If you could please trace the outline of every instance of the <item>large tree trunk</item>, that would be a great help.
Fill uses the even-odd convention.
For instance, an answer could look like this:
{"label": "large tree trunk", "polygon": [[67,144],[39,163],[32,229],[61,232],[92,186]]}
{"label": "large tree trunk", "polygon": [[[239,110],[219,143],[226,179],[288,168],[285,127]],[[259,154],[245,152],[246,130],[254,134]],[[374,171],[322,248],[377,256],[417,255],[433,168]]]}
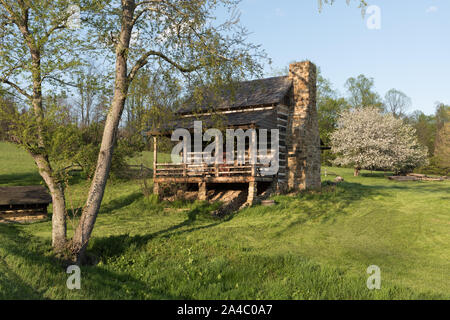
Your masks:
{"label": "large tree trunk", "polygon": [[71,246],[74,261],[78,264],[84,263],[86,249],[99,211],[110,170],[114,147],[116,141],[119,123],[123,112],[129,87],[129,83],[127,69],[127,53],[130,41],[133,24],[132,23],[135,6],[134,1],[122,1],[122,25],[118,43],[116,49],[115,84],[113,100],[106,121],[95,173],[92,181],[87,200],[73,238]]}
{"label": "large tree trunk", "polygon": [[125,97],[119,97],[123,94],[115,94],[110,111],[107,118],[104,130],[102,142],[97,163],[96,169],[85,206],[79,223],[76,229],[72,242],[72,252],[77,263],[82,263],[85,250],[92,232],[103,197],[108,177],[110,170],[116,136],[118,130],[118,126],[125,101]]}
{"label": "large tree trunk", "polygon": [[53,176],[51,167],[47,158],[39,154],[32,154],[36,164],[38,166],[40,174],[44,180],[50,191],[52,198],[53,213],[52,216],[52,246],[57,253],[62,252],[66,247],[66,223],[65,200],[63,186],[58,182],[56,182]]}
{"label": "large tree trunk", "polygon": [[125,76],[125,80],[121,78],[116,80],[116,89],[109,114],[108,115],[106,121],[95,173],[91,185],[85,207],[84,207],[80,221],[76,229],[72,242],[72,252],[74,256],[74,260],[78,263],[83,263],[85,250],[91,235],[103,197],[111,165],[114,148],[120,119],[124,108],[126,95],[124,88],[127,84],[127,80]]}
{"label": "large tree trunk", "polygon": [[40,58],[40,53],[33,48],[31,49],[33,68],[33,92],[32,105],[37,119],[38,129],[38,144],[39,150],[37,154],[34,150],[32,156],[39,170],[39,172],[48,187],[52,197],[52,204],[53,208],[52,219],[52,245],[55,252],[60,254],[66,247],[66,213],[64,189],[60,182],[56,182],[47,154],[46,156],[45,145],[43,134],[42,123],[44,118],[44,114],[42,98],[42,84]]}
{"label": "large tree trunk", "polygon": [[42,94],[42,81],[43,81],[41,69],[41,53],[43,50],[43,45],[34,39],[29,27],[30,3],[22,1],[16,1],[20,9],[20,16],[15,16],[13,21],[18,27],[29,50],[31,56],[32,68],[31,68],[33,92],[32,96],[22,92],[27,98],[31,100],[32,107],[37,121],[37,148],[33,148],[30,152],[35,162],[39,169],[40,174],[49,188],[52,197],[53,207],[52,230],[52,245],[56,251],[60,251],[65,247],[66,241],[66,219],[64,191],[62,185],[55,180],[46,149],[43,131],[44,123],[44,114]]}
{"label": "large tree trunk", "polygon": [[360,168],[356,167],[354,169],[354,174],[355,178],[357,176],[359,176],[360,172]]}

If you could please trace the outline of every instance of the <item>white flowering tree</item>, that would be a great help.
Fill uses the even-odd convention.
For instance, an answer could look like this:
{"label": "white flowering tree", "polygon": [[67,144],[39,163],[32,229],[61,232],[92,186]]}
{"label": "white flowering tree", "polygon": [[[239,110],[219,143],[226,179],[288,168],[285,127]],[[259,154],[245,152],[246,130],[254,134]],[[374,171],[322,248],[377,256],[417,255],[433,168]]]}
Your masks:
{"label": "white flowering tree", "polygon": [[415,130],[400,119],[396,119],[392,114],[382,114],[379,109],[374,107],[366,107],[342,112],[338,122],[338,128],[331,136],[331,144],[332,150],[337,156],[334,163],[338,165],[351,165],[355,169],[354,174],[358,177],[360,169],[383,169],[392,170],[397,173],[409,172],[416,167],[426,164],[427,160],[427,148],[419,144],[415,134]]}

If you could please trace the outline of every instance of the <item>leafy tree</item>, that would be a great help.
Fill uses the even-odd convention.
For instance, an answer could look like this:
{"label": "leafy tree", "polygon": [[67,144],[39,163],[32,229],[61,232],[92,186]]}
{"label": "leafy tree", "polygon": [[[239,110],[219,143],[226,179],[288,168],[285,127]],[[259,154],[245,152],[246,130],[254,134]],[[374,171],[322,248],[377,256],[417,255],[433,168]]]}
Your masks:
{"label": "leafy tree", "polygon": [[71,243],[71,253],[75,261],[82,262],[87,245],[91,236],[103,196],[111,166],[111,162],[120,121],[123,113],[131,84],[141,69],[145,67],[163,72],[167,80],[183,79],[190,83],[199,83],[203,81],[210,83],[223,84],[246,75],[260,73],[261,69],[254,58],[258,56],[258,47],[246,43],[246,30],[240,27],[238,16],[234,15],[227,22],[220,24],[216,23],[213,15],[218,6],[223,6],[232,12],[238,1],[220,0],[165,1],[159,0],[138,2],[134,0],[110,1],[97,1],[86,18],[89,33],[96,44],[104,44],[103,53],[109,58],[114,69],[115,79],[113,97],[106,120],[96,168],[85,206]]}
{"label": "leafy tree", "polygon": [[[336,0],[318,0],[319,6],[319,10],[321,10],[324,4],[328,4],[332,5],[335,1]],[[367,1],[363,0],[357,0],[355,1],[359,3],[359,4],[360,9],[361,7],[363,14],[365,9],[367,6]],[[351,0],[346,0],[347,4],[350,4]]]}
{"label": "leafy tree", "polygon": [[136,78],[131,85],[125,108],[126,114],[126,129],[128,133],[132,135],[145,130],[156,130],[173,117],[173,111],[177,109],[181,98],[182,90],[180,83],[168,81],[164,78],[164,74],[157,72],[152,73],[150,70],[144,70]]}
{"label": "leafy tree", "polygon": [[395,117],[399,118],[405,116],[406,111],[412,104],[411,99],[407,95],[400,91],[395,89],[390,89],[386,94],[384,99],[385,111],[392,113]]}
{"label": "leafy tree", "polygon": [[76,1],[63,0],[51,1],[43,0],[25,1],[0,0],[0,84],[2,88],[21,99],[27,106],[32,107],[26,112],[6,115],[12,123],[10,133],[13,140],[25,148],[33,158],[43,179],[51,192],[53,204],[52,229],[52,242],[55,250],[62,250],[66,242],[66,230],[65,199],[63,186],[52,167],[48,150],[50,137],[46,130],[54,127],[50,120],[54,116],[45,110],[43,95],[44,88],[63,83],[68,70],[78,65],[77,51],[79,43],[69,23],[73,15],[68,9],[70,5],[76,4]]}
{"label": "leafy tree", "polygon": [[409,116],[405,118],[405,121],[413,127],[416,131],[417,137],[420,144],[427,147],[428,151],[428,156],[431,158],[434,154],[436,134],[437,130],[436,125],[436,117],[433,115],[425,115],[421,110],[416,110]]}
{"label": "leafy tree", "polygon": [[[66,248],[66,215],[64,187],[51,158],[64,152],[71,154],[77,150],[58,149],[75,145],[77,137],[73,126],[64,126],[68,118],[67,109],[58,110],[59,104],[46,106],[43,94],[44,90],[54,91],[67,83],[69,71],[80,64],[79,53],[94,53],[97,60],[100,55],[106,61],[105,72],[114,74],[114,91],[111,98],[102,93],[98,103],[99,109],[94,118],[104,120],[104,131],[91,186],[81,218],[69,247],[73,258],[80,263],[94,226],[112,164],[112,156],[120,133],[119,126],[130,86],[143,67],[163,73],[166,81],[181,81],[192,87],[203,82],[221,85],[244,77],[249,74],[260,74],[260,65],[254,60],[262,57],[257,46],[249,45],[246,41],[247,32],[239,25],[239,18],[234,9],[238,1],[232,0],[197,0],[189,1],[157,0],[147,1],[123,0],[119,1],[107,0],[92,1],[82,0],[58,0],[51,2],[42,0],[22,1],[0,0],[0,89],[5,89],[22,99],[24,104],[30,107],[22,113],[14,112],[9,119],[15,121],[10,131],[11,137],[30,153],[51,193],[53,201],[52,244],[56,251]],[[232,14],[230,19],[222,24],[216,23],[213,12],[220,6],[228,8]],[[74,30],[70,23],[73,19],[72,5],[78,5],[82,10],[82,30]]]}
{"label": "leafy tree", "polygon": [[87,128],[93,122],[99,122],[100,118],[94,116],[100,111],[97,108],[100,103],[101,98],[105,95],[111,94],[109,89],[110,85],[106,76],[103,76],[99,70],[91,62],[76,72],[75,85],[77,97],[74,101],[74,103],[78,108],[79,113],[77,115],[79,123],[82,127],[86,126]]}
{"label": "leafy tree", "polygon": [[349,94],[348,102],[352,108],[376,107],[383,110],[383,104],[381,98],[378,93],[374,91],[374,78],[368,78],[362,74],[356,78],[352,77],[347,80],[345,84]]}
{"label": "leafy tree", "polygon": [[442,103],[437,103],[436,108],[436,114],[435,112],[437,130],[439,130],[443,128],[444,127],[446,123],[450,122],[450,106],[446,105]]}
{"label": "leafy tree", "polygon": [[416,167],[423,165],[427,162],[427,152],[426,148],[420,145],[416,138],[414,129],[410,126],[404,123],[401,119],[397,119],[391,114],[382,114],[379,109],[374,107],[366,107],[343,112],[339,120],[339,127],[331,136],[332,151],[338,155],[334,163],[341,165],[352,165],[355,169],[355,176],[358,176],[361,169],[388,169],[393,170],[397,173],[410,171]]}
{"label": "leafy tree", "polygon": [[2,114],[10,115],[15,113],[14,112],[17,110],[17,106],[13,98],[6,96],[5,97],[1,96],[0,97],[0,141],[9,139],[8,138],[8,133],[10,125],[10,123],[8,120],[9,116],[3,117],[1,117]]}
{"label": "leafy tree", "polygon": [[434,156],[439,167],[448,174],[450,171],[450,106],[442,104],[438,104],[436,111],[436,127],[437,131],[436,135]]}
{"label": "leafy tree", "polygon": [[[333,88],[331,82],[327,79],[323,77],[319,68],[317,79],[317,100],[318,118],[320,137],[325,146],[329,146],[330,142],[330,137],[332,133],[337,127],[337,123],[340,113],[344,110],[348,108],[348,104],[344,98],[340,98],[337,93]],[[327,164],[331,164],[331,162],[334,158],[334,154],[326,150],[323,153],[321,158],[323,163]]]}

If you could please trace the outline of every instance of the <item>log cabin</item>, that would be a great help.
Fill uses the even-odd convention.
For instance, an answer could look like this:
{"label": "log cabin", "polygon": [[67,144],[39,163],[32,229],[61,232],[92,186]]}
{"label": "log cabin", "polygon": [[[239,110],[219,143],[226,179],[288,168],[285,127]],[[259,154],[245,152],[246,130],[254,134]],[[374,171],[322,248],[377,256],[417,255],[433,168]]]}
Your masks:
{"label": "log cabin", "polygon": [[11,186],[9,187],[0,187],[0,222],[20,222],[44,219],[47,217],[47,207],[53,201],[47,190],[44,186]]}
{"label": "log cabin", "polygon": [[[247,203],[253,204],[261,190],[270,186],[280,192],[320,189],[321,185],[320,173],[321,151],[316,104],[316,83],[317,75],[316,66],[309,61],[289,64],[289,75],[237,83],[235,90],[228,91],[218,99],[203,99],[201,104],[186,104],[177,111],[174,118],[162,129],[150,132],[154,142],[154,193],[160,195],[160,184],[177,183],[198,185],[198,199],[206,200],[208,187],[220,184],[224,185],[241,184],[248,188]],[[182,163],[157,163],[157,137],[161,135],[169,136],[177,128],[184,128],[192,132],[194,128],[194,121],[200,120],[206,127],[214,123],[213,118],[219,116],[223,129],[267,129],[270,133],[272,129],[278,129],[278,150],[269,150],[272,156],[277,152],[278,170],[269,175],[260,174],[261,165],[257,163],[249,163],[248,159],[240,163],[212,164],[203,161],[197,162],[182,161]],[[185,160],[203,156],[198,152],[186,152],[180,156]],[[245,154],[249,155],[252,150],[247,149]],[[250,144],[246,144],[246,148],[250,148]]]}

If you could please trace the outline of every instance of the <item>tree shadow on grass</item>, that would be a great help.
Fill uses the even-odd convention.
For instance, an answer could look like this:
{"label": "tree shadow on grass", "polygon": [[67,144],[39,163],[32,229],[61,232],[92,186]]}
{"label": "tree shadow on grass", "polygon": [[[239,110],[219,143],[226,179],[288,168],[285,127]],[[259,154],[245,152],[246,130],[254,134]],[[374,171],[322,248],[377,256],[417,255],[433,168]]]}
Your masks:
{"label": "tree shadow on grass", "polygon": [[41,184],[43,181],[39,173],[35,172],[24,172],[22,173],[4,174],[0,175],[0,185],[11,186],[18,186],[37,185]]}
{"label": "tree shadow on grass", "polygon": [[106,299],[110,300],[123,299],[127,300],[131,299],[135,300],[150,299],[159,299],[168,300],[185,299],[182,297],[174,296],[160,290],[153,289],[146,283],[137,279],[125,270],[124,272],[116,272],[95,266],[81,267],[81,268],[85,275],[82,281],[82,288],[89,292],[86,298],[97,299]]}
{"label": "tree shadow on grass", "polygon": [[158,237],[166,238],[209,228],[214,227],[226,221],[222,219],[209,217],[207,219],[215,222],[199,225],[195,223],[201,217],[205,218],[205,213],[210,207],[208,203],[203,203],[187,212],[187,218],[183,222],[155,232],[143,235],[130,236],[129,234],[125,234],[106,237],[97,237],[92,240],[92,244],[89,251],[99,259],[104,259],[116,257],[121,255],[131,248],[138,250],[146,245],[150,241]]}
{"label": "tree shadow on grass", "polygon": [[[143,197],[143,194],[139,192],[134,192],[134,193],[116,198],[106,203],[102,203],[101,207],[98,214],[107,214],[113,211],[121,209],[130,205],[137,200]],[[70,218],[79,218],[83,210],[83,207],[70,207],[70,203],[66,203],[67,207],[67,213]],[[51,221],[52,216],[52,212],[49,212],[48,217]]]}
{"label": "tree shadow on grass", "polygon": [[372,172],[366,172],[360,173],[360,176],[363,177],[380,178],[388,178],[386,177],[391,176],[394,174],[391,172],[383,172],[376,171]]}
{"label": "tree shadow on grass", "polygon": [[37,269],[43,270],[48,268],[56,270],[59,262],[54,258],[46,256],[43,247],[49,246],[49,241],[39,241],[33,242],[30,236],[26,235],[20,230],[18,225],[14,224],[4,225],[0,224],[0,232],[3,239],[0,244],[1,251],[5,253],[5,258],[2,257],[2,266],[7,271],[3,275],[6,279],[2,280],[8,283],[13,283],[15,287],[13,291],[11,287],[0,285],[3,291],[6,287],[6,291],[1,294],[8,299],[44,299],[43,291],[33,287],[28,284],[20,277],[16,271],[9,267],[4,259],[7,257],[13,261],[22,265],[21,275],[28,273],[24,270],[25,266],[19,260],[24,259],[26,265],[33,265]]}
{"label": "tree shadow on grass", "polygon": [[276,233],[278,235],[295,227],[311,221],[322,223],[334,223],[338,217],[348,214],[347,208],[357,202],[369,200],[381,196],[387,199],[393,196],[398,192],[403,192],[410,191],[420,194],[428,194],[443,193],[443,188],[442,184],[436,183],[435,184],[424,182],[397,182],[378,185],[367,185],[359,183],[343,181],[336,186],[330,185],[329,181],[323,183],[322,193],[302,193],[294,198],[295,206],[287,204],[285,204],[288,208],[292,207],[292,212],[298,215],[286,228]]}
{"label": "tree shadow on grass", "polygon": [[387,183],[382,185],[372,186],[368,186],[374,188],[375,188],[381,191],[388,192],[389,190],[394,191],[411,191],[419,193],[442,193],[446,191],[450,192],[450,185],[442,181],[395,181],[385,180],[390,183]]}
{"label": "tree shadow on grass", "polygon": [[[0,185],[11,186],[18,186],[39,185],[44,183],[42,178],[37,171],[31,171],[29,172],[16,173],[6,174],[0,174]],[[83,176],[78,172],[72,172],[69,177],[69,184],[73,185],[77,184],[84,180]]]}
{"label": "tree shadow on grass", "polygon": [[[3,257],[0,257],[0,300],[25,299],[42,299],[44,298],[41,292],[40,292],[29,285],[7,264]],[[3,233],[4,230],[1,227],[0,229]],[[3,242],[1,246],[4,246]]]}
{"label": "tree shadow on grass", "polygon": [[123,196],[118,197],[108,202],[109,203],[102,204],[99,212],[100,214],[105,213],[109,213],[116,210],[126,207],[130,205],[137,200],[143,197],[143,194],[140,192],[133,192],[133,193]]}
{"label": "tree shadow on grass", "polygon": [[[0,233],[4,240],[0,244],[0,271],[3,271],[0,277],[0,299],[47,299],[45,295],[51,287],[56,299],[66,298],[95,299],[143,299],[147,298],[156,299],[178,299],[183,298],[169,295],[165,293],[151,288],[144,282],[137,279],[130,274],[123,272],[116,272],[95,266],[89,266],[81,267],[81,272],[82,289],[71,291],[66,286],[68,275],[63,262],[51,254],[50,240],[31,236],[25,233],[16,225],[0,225]],[[36,273],[41,275],[40,281],[34,286],[29,284],[24,278],[28,273],[30,278],[36,279]],[[16,265],[20,265],[21,270],[20,275],[5,262],[6,257]]]}
{"label": "tree shadow on grass", "polygon": [[311,221],[322,223],[334,223],[338,217],[347,214],[346,209],[353,204],[359,201],[370,199],[376,196],[387,194],[385,190],[376,186],[370,186],[357,183],[344,181],[335,186],[329,184],[324,182],[321,192],[304,192],[292,198],[283,199],[285,210],[288,210],[294,218],[286,227],[276,233],[277,236],[298,226]]}
{"label": "tree shadow on grass", "polygon": [[[140,192],[133,192],[133,193],[117,197],[113,199],[108,202],[102,202],[99,212],[99,214],[107,214],[117,210],[121,209],[130,205],[139,199],[143,198],[143,194]],[[67,208],[68,214],[71,218],[75,217],[79,217],[82,213],[83,207],[70,207],[69,203]]]}

